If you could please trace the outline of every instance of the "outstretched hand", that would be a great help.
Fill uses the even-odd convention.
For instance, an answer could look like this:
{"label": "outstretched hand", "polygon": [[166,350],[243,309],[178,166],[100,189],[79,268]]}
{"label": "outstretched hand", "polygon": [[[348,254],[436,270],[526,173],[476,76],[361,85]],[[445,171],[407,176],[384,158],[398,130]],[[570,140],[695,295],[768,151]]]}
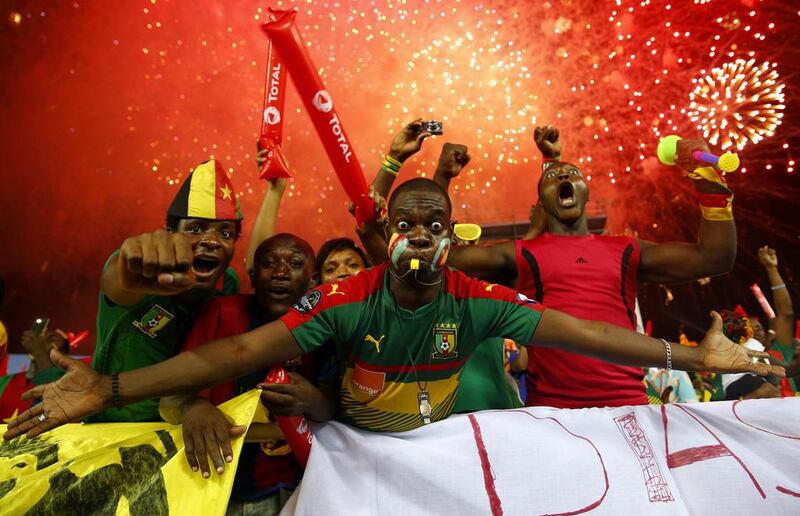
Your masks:
{"label": "outstretched hand", "polygon": [[704,338],[695,349],[699,350],[702,354],[701,362],[695,370],[723,373],[753,373],[763,376],[774,374],[780,377],[785,377],[785,371],[783,367],[769,364],[766,360],[771,356],[766,352],[754,351],[730,341],[722,332],[723,323],[721,316],[715,311],[711,311],[712,323]]}
{"label": "outstretched hand", "polygon": [[559,129],[549,125],[544,127],[536,127],[534,130],[534,139],[537,146],[545,159],[559,159],[561,154],[561,144],[559,136]]}
{"label": "outstretched hand", "polygon": [[25,411],[16,419],[9,423],[3,438],[9,440],[23,434],[30,438],[36,437],[42,433],[67,423],[78,421],[94,413],[101,411],[107,404],[111,396],[110,379],[100,374],[83,362],[65,356],[56,349],[51,349],[50,354],[52,362],[67,373],[57,381],[35,387],[22,395],[22,400],[41,398],[42,402]]}
{"label": "outstretched hand", "polygon": [[430,137],[431,133],[423,130],[424,119],[419,118],[406,125],[393,139],[389,153],[390,156],[399,161],[403,162],[420,150],[424,139]]}

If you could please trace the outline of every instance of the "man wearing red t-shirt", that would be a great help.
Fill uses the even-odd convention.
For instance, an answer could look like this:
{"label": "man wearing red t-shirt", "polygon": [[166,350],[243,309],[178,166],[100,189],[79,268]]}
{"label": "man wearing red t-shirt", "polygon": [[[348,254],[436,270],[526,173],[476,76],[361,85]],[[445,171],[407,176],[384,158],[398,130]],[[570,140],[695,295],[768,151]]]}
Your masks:
{"label": "man wearing red t-shirt", "polygon": [[[249,332],[282,316],[315,283],[314,252],[307,242],[290,234],[278,234],[262,242],[255,252],[251,279],[256,295],[240,295],[221,297],[211,301],[198,318],[181,349],[187,351],[213,340]],[[301,478],[302,471],[275,423],[253,423],[250,427],[237,469],[228,514],[257,512],[261,514],[277,513]],[[162,397],[160,408],[163,419],[176,424],[182,423],[188,463],[195,470],[200,470],[205,477],[210,476],[207,455],[219,474],[223,471],[223,455],[227,461],[231,454],[229,436],[241,435],[245,428],[233,426],[215,406],[260,385],[268,371],[263,370],[211,388],[197,397]],[[323,392],[312,385],[300,375],[292,374],[292,384],[279,386],[282,394],[264,390],[262,398],[272,415],[306,415],[313,420],[322,421],[332,418],[335,406]],[[311,354],[299,358],[302,374],[321,382],[339,380],[332,369],[323,370],[313,364]],[[287,413],[286,402],[282,407],[280,401],[289,401],[292,407]],[[335,387],[330,393],[332,398],[336,397]],[[287,393],[292,400],[281,399]]]}
{"label": "man wearing red t-shirt", "polygon": [[[588,186],[578,166],[559,161],[561,148],[557,129],[549,127],[535,129],[535,140],[545,159],[543,174],[538,185],[540,214],[548,230],[536,238],[483,247],[467,246],[454,248],[450,255],[449,264],[471,275],[502,282],[517,282],[517,290],[529,297],[575,317],[606,322],[636,330],[634,307],[638,281],[683,282],[730,272],[736,253],[736,231],[731,208],[732,194],[714,170],[691,160],[693,150],[708,150],[702,140],[682,140],[678,142],[678,164],[688,172],[699,194],[702,217],[696,243],[675,243],[659,244],[624,236],[616,237],[590,234],[585,209],[589,194]],[[556,349],[531,347],[528,367],[526,404],[571,408],[647,404],[641,369],[618,365]],[[451,171],[447,182],[459,172]]]}

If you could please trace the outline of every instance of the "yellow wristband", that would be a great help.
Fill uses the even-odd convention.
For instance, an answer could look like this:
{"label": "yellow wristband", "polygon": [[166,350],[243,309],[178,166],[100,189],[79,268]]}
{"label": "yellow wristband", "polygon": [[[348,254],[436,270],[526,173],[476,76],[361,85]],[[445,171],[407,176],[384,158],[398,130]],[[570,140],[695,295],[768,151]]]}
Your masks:
{"label": "yellow wristband", "polygon": [[388,155],[386,155],[384,159],[384,160],[393,165],[399,168],[400,167],[402,166],[402,162],[401,162],[394,158]]}
{"label": "yellow wristband", "polygon": [[706,220],[715,221],[722,221],[733,220],[733,216],[732,207],[718,208],[700,206],[702,215]]}

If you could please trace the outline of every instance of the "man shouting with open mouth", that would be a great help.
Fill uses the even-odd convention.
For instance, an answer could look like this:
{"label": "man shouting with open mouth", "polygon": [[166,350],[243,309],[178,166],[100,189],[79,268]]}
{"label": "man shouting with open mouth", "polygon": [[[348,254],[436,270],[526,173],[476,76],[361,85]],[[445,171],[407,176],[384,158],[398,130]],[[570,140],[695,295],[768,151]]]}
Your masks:
{"label": "man shouting with open mouth", "polygon": [[[92,363],[94,368],[107,374],[124,372],[161,362],[177,354],[196,317],[208,300],[218,295],[236,294],[239,290],[239,280],[233,269],[228,268],[241,228],[242,213],[232,185],[219,161],[211,160],[199,165],[181,186],[167,212],[166,229],[127,238],[119,249],[111,255],[102,273],[97,322],[97,343]],[[147,400],[124,408],[107,410],[92,417],[93,422],[159,421],[158,400]]]}

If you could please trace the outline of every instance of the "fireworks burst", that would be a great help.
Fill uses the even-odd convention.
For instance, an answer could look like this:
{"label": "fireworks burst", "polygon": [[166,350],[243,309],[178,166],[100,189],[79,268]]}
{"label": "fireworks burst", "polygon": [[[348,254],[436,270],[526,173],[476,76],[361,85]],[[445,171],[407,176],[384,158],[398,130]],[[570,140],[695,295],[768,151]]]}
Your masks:
{"label": "fireworks burst", "polygon": [[776,69],[776,63],[765,62],[757,66],[754,60],[738,59],[711,70],[708,74],[701,70],[703,76],[692,80],[696,86],[690,94],[690,104],[687,114],[713,145],[719,144],[723,150],[734,146],[741,151],[748,142],[757,143],[764,138],[773,135],[783,116],[784,104],[784,84],[780,82]]}

